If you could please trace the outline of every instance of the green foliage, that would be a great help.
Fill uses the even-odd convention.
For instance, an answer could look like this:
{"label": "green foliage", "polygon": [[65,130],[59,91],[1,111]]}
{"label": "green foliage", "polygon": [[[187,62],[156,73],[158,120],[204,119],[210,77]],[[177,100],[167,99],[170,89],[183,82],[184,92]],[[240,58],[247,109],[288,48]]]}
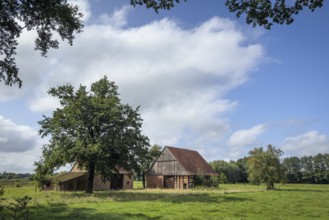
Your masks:
{"label": "green foliage", "polygon": [[15,203],[10,203],[6,208],[12,212],[11,217],[15,220],[28,220],[29,218],[29,210],[27,206],[29,202],[32,198],[28,196],[25,196],[21,198],[15,198]]}
{"label": "green foliage", "polygon": [[10,85],[18,83],[19,87],[21,86],[22,82],[18,75],[18,68],[16,65],[15,58],[18,40],[23,30],[36,30],[37,34],[35,41],[35,49],[41,51],[41,55],[45,56],[49,48],[58,48],[59,42],[55,39],[53,39],[53,33],[58,33],[62,40],[67,40],[72,45],[75,31],[77,33],[81,32],[83,25],[81,20],[82,14],[78,12],[78,8],[74,7],[65,0],[35,0],[31,1],[11,0],[0,0],[0,21],[1,19],[0,32],[1,37],[0,44],[0,55],[2,55],[0,61],[0,81],[4,81],[5,85]]}
{"label": "green foliage", "polygon": [[17,220],[28,220],[29,218],[29,210],[27,206],[29,202],[32,198],[28,196],[26,196],[19,198],[14,198],[15,202],[8,203],[10,204],[8,205],[2,204],[2,203],[5,199],[4,197],[3,199],[4,190],[2,186],[0,188],[0,220],[10,219]]}
{"label": "green foliage", "polygon": [[226,175],[224,173],[220,173],[220,175],[218,177],[219,183],[222,184],[227,184],[229,182]]}
{"label": "green foliage", "polygon": [[289,3],[283,0],[247,0],[249,1],[241,0],[227,0],[226,5],[230,12],[235,12],[237,17],[244,15],[246,16],[246,23],[251,24],[255,27],[256,25],[263,26],[267,29],[271,29],[273,23],[290,25],[294,20],[293,16],[296,15],[305,8],[308,8],[312,11],[323,6],[323,0],[297,0],[293,3]]}
{"label": "green foliage", "polygon": [[49,89],[49,94],[59,99],[62,108],[56,109],[50,117],[44,116],[43,120],[39,121],[41,128],[39,132],[42,137],[50,136],[50,142],[43,147],[42,158],[40,161],[35,163],[36,167],[36,172],[42,176],[51,172],[67,163],[77,163],[77,166],[88,171],[88,180],[86,192],[92,193],[93,183],[93,179],[95,172],[99,172],[104,180],[110,180],[112,176],[117,174],[119,167],[129,170],[137,169],[144,159],[148,151],[149,142],[147,137],[141,134],[142,120],[138,112],[139,108],[135,109],[126,104],[122,104],[118,97],[117,86],[105,77],[100,80],[92,84],[90,91],[87,91],[85,86],[80,86],[76,92],[71,84]]}
{"label": "green foliage", "polygon": [[150,167],[153,162],[154,161],[160,156],[162,147],[156,144],[155,144],[146,150],[148,151],[143,155],[144,156],[140,158],[138,166],[135,169],[136,173],[137,171],[137,176],[141,177],[143,186],[144,189],[145,187],[145,177],[146,173]]}
{"label": "green foliage", "polygon": [[242,163],[246,163],[241,159],[240,160],[236,162],[234,161],[226,162],[228,161],[220,160],[216,160],[209,163],[216,172],[220,174],[225,174],[226,178],[226,183],[234,183],[241,182],[239,183],[246,182],[247,182],[246,175],[246,166]]}
{"label": "green foliage", "polygon": [[[226,0],[225,5],[228,7],[229,11],[235,13],[238,18],[244,15],[246,19],[246,23],[254,26],[262,26],[267,29],[271,29],[273,23],[281,24],[285,24],[290,25],[294,20],[294,16],[296,15],[305,8],[307,8],[312,11],[323,6],[324,0],[298,0],[294,1],[294,3],[283,0]],[[131,0],[131,4],[134,6],[139,5],[144,5],[148,8],[153,8],[157,14],[160,9],[168,10],[172,9],[174,6],[183,1],[177,0]]]}
{"label": "green foliage", "polygon": [[18,173],[6,172],[2,172],[4,173],[0,173],[0,180],[12,180],[27,179],[31,179],[32,177],[32,175],[28,173]]}
{"label": "green foliage", "polygon": [[[148,8],[150,8],[154,9],[155,12],[158,13],[160,9],[170,10],[171,9],[175,6],[175,3],[179,3],[181,1],[179,0],[130,0],[132,6],[133,4],[134,8],[136,5],[144,5]],[[186,1],[188,0],[183,0]]]}
{"label": "green foliage", "polygon": [[0,220],[4,219],[2,217],[2,212],[5,206],[1,203],[6,199],[3,198],[4,190],[3,186],[0,186]]}
{"label": "green foliage", "polygon": [[302,176],[300,164],[300,161],[298,157],[287,157],[289,158],[284,158],[282,163],[283,171],[285,172],[286,176],[286,181],[289,183],[298,183],[302,181]]}
{"label": "green foliage", "polygon": [[43,188],[43,186],[51,184],[54,180],[54,175],[49,171],[51,170],[46,170],[43,164],[38,162],[35,162],[36,170],[35,170],[36,172],[34,176],[34,180],[35,180],[39,189]]}
{"label": "green foliage", "polygon": [[282,176],[282,171],[280,163],[280,157],[283,153],[281,150],[276,148],[269,144],[265,152],[262,147],[255,149],[249,152],[249,157],[247,161],[248,167],[249,180],[253,183],[259,184],[260,183],[265,183],[268,190],[274,190],[274,182],[279,182]]}
{"label": "green foliage", "polygon": [[210,177],[205,176],[203,172],[199,171],[198,172],[197,174],[194,178],[194,183],[196,187],[208,187],[212,186],[211,183],[212,185],[210,178]]}
{"label": "green foliage", "polygon": [[220,183],[220,179],[219,176],[211,176],[209,180],[209,185],[212,187],[218,187]]}
{"label": "green foliage", "polygon": [[288,183],[315,183],[320,184],[329,183],[329,154],[322,154],[320,153],[314,156],[304,156],[300,158],[296,157],[292,157],[284,158],[282,165],[284,170],[286,174],[286,178]]}

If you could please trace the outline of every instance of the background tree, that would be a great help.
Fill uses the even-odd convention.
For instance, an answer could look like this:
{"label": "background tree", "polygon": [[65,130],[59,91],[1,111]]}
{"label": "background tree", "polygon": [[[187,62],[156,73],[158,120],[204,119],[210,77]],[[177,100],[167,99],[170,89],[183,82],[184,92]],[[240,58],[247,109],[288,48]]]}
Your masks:
{"label": "background tree", "polygon": [[[241,15],[245,15],[246,19],[246,23],[251,24],[255,27],[256,25],[263,26],[267,29],[270,29],[273,23],[284,24],[291,24],[294,20],[294,15],[296,15],[306,7],[312,11],[323,6],[323,0],[296,0],[293,2],[291,1],[281,0],[227,0],[225,4],[228,8],[230,12],[235,12],[237,17],[241,17]],[[131,0],[131,4],[134,6],[139,5],[144,5],[148,8],[152,8],[157,12],[162,9],[169,10],[173,8],[176,4],[182,2],[182,0]],[[184,0],[185,3],[188,0]]]}
{"label": "background tree", "polygon": [[227,183],[236,183],[240,181],[240,169],[237,164],[233,161],[228,162],[223,160],[216,160],[209,163],[212,168],[219,174],[223,174],[227,177],[226,178]]}
{"label": "background tree", "polygon": [[314,183],[315,181],[314,173],[313,158],[312,156],[304,156],[300,158],[301,167],[302,173],[302,178],[304,183]]}
{"label": "background tree", "polygon": [[300,183],[302,180],[301,166],[300,159],[297,157],[286,157],[288,158],[284,158],[282,163],[282,167],[286,175],[286,179],[288,183]]}
{"label": "background tree", "polygon": [[265,152],[262,147],[255,149],[249,152],[249,157],[247,161],[248,167],[248,176],[249,180],[253,183],[265,183],[268,190],[274,190],[274,183],[280,180],[282,175],[282,171],[280,163],[280,157],[283,153],[281,150],[276,148],[269,144]]}
{"label": "background tree", "polygon": [[1,0],[0,3],[0,59],[0,81],[3,81],[7,85],[18,83],[19,87],[22,85],[22,81],[18,76],[18,68],[15,62],[16,49],[18,44],[18,39],[24,29],[29,31],[33,29],[36,30],[38,36],[35,40],[35,49],[41,51],[41,55],[45,56],[49,48],[58,48],[59,43],[57,39],[53,39],[53,32],[58,33],[62,40],[67,40],[72,45],[75,33],[81,32],[83,25],[81,20],[82,14],[78,12],[78,7],[70,5],[66,0]]}
{"label": "background tree", "polygon": [[228,183],[244,183],[248,181],[247,178],[247,169],[246,158],[242,158],[236,161],[230,160],[232,161],[228,162],[223,160],[216,160],[209,163],[212,168],[219,174],[221,174],[225,175],[227,184]]}
{"label": "background tree", "polygon": [[150,147],[142,158],[141,157],[140,163],[137,169],[136,170],[138,174],[141,178],[142,180],[143,188],[147,187],[146,186],[145,181],[145,177],[146,173],[150,167],[153,161],[155,161],[160,155],[162,151],[162,147],[156,144],[155,144]]}
{"label": "background tree", "polygon": [[235,162],[236,164],[239,168],[239,177],[238,182],[243,183],[247,183],[248,181],[248,176],[247,169],[248,171],[247,163],[248,157],[244,157],[239,159]]}
{"label": "background tree", "polygon": [[300,170],[302,177],[302,183],[329,183],[329,154],[322,154],[320,153],[314,156],[304,156],[300,158],[300,164],[301,168]]}
{"label": "background tree", "polygon": [[113,175],[117,174],[119,166],[120,167],[130,170],[138,166],[138,159],[143,158],[149,144],[148,138],[141,133],[142,120],[138,112],[138,108],[134,109],[128,105],[122,104],[118,97],[117,86],[105,77],[104,78],[92,84],[90,92],[86,91],[86,86],[80,86],[76,92],[71,84],[49,89],[49,93],[60,100],[61,108],[57,108],[53,113],[51,117],[44,116],[43,120],[39,121],[41,128],[39,132],[42,137],[50,136],[50,141],[43,148],[41,161],[36,162],[37,167],[36,171],[41,170],[46,173],[66,164],[75,162],[79,167],[88,171],[88,176],[86,192],[93,193],[93,181],[95,172],[99,172],[104,180],[110,180]]}

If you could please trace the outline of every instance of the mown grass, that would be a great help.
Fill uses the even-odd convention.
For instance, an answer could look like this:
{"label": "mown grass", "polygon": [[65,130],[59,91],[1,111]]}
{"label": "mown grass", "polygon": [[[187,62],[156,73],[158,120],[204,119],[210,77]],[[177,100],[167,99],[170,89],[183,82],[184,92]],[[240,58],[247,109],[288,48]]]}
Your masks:
{"label": "mown grass", "polygon": [[135,190],[96,192],[92,195],[88,195],[82,192],[72,192],[38,191],[33,187],[5,188],[5,198],[21,197],[27,195],[31,196],[32,200],[29,205],[32,220],[55,219],[69,219],[76,220],[91,219],[95,220],[102,219],[217,219],[329,219],[329,185],[277,185],[278,190],[272,191],[265,191],[265,186],[258,186],[238,184],[221,185],[218,189],[169,190],[152,189],[140,189],[140,185],[137,184]]}

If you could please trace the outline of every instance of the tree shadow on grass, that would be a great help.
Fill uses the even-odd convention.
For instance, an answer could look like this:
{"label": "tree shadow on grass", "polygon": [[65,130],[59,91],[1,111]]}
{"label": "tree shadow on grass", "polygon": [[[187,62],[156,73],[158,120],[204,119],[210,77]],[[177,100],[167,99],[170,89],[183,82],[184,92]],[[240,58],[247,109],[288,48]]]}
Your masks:
{"label": "tree shadow on grass", "polygon": [[123,202],[146,201],[157,201],[177,203],[183,203],[198,202],[211,204],[210,203],[235,202],[242,202],[250,199],[240,197],[229,194],[220,194],[198,193],[158,193],[150,192],[152,193],[144,192],[130,192],[120,191],[118,192],[97,192],[91,195],[82,193],[63,194],[64,199],[76,198],[89,200],[87,199],[91,197],[95,197],[105,201],[108,199],[109,200],[117,202]]}
{"label": "tree shadow on grass", "polygon": [[292,189],[276,189],[276,191],[280,191],[295,192],[309,192],[324,193],[328,193],[329,191],[329,189],[325,189],[321,190],[317,189],[296,189],[290,188]]}
{"label": "tree shadow on grass", "polygon": [[55,204],[51,204],[47,206],[39,205],[30,208],[30,219],[37,220],[48,220],[67,219],[72,220],[91,219],[95,220],[102,219],[114,219],[118,220],[131,219],[138,219],[155,220],[160,218],[158,217],[150,217],[144,214],[139,213],[135,214],[127,213],[97,213],[97,209],[91,208],[78,208],[70,207],[63,203],[57,203]]}

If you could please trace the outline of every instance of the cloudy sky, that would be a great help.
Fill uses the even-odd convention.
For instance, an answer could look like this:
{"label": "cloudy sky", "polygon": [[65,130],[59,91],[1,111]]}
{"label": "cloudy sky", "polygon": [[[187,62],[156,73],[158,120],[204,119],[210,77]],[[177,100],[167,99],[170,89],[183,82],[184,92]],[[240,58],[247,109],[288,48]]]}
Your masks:
{"label": "cloudy sky", "polygon": [[49,115],[59,104],[46,93],[50,87],[70,83],[76,87],[80,85],[89,85],[106,75],[119,86],[122,102],[135,106],[141,106],[140,112],[144,120],[143,131],[150,139],[151,144],[167,145],[198,150],[208,161],[237,159],[246,156],[252,148],[271,144],[282,149],[286,156],[301,156],[329,152],[329,103],[327,97],[329,93],[329,25],[320,25],[328,19],[329,4],[313,13],[305,11],[296,17],[296,22],[289,26],[274,26],[270,31],[246,25],[243,19],[237,19],[234,15],[229,13],[223,1],[207,0],[200,1],[192,0],[182,3],[170,11],[162,11],[158,14],[143,7],[131,7],[129,1],[75,0],[84,16],[85,27],[83,33],[77,35],[73,46],[69,46],[66,41],[60,44],[60,49],[49,51],[47,58],[41,57],[39,52],[34,51],[35,32],[24,32],[20,40],[16,59],[23,82],[23,88],[0,85],[0,172],[33,172],[33,162],[40,159],[42,145],[48,142],[38,136],[38,121],[42,119],[42,115]]}

